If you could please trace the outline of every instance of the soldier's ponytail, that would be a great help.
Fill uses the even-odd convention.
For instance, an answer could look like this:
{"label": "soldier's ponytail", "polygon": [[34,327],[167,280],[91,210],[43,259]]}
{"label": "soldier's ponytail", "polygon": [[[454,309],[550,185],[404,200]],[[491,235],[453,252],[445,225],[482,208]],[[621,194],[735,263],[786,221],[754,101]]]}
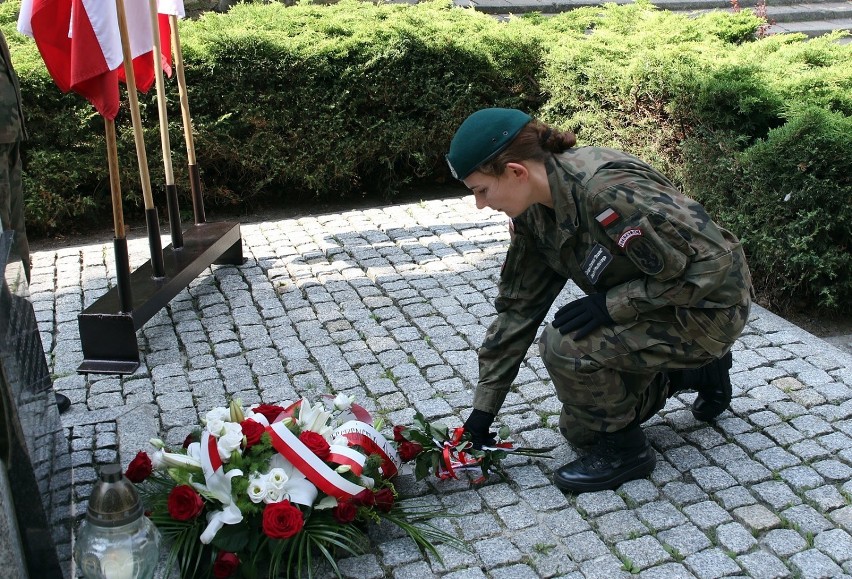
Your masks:
{"label": "soldier's ponytail", "polygon": [[510,144],[494,158],[480,166],[477,170],[485,174],[500,176],[505,169],[507,163],[534,160],[543,162],[552,154],[559,154],[572,147],[576,144],[576,137],[573,132],[560,130],[545,124],[537,120],[533,120],[524,126]]}

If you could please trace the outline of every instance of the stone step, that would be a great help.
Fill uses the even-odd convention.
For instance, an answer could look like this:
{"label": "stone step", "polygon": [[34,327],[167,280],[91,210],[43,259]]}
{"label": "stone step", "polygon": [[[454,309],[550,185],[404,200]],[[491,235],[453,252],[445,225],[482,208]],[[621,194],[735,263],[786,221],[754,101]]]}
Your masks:
{"label": "stone step", "polygon": [[[517,14],[533,12],[540,12],[546,14],[558,13],[581,7],[600,6],[603,2],[592,0],[455,0],[455,5],[474,8],[479,11],[490,14]],[[658,8],[664,10],[689,12],[716,9],[730,11],[732,6],[729,0],[658,0],[652,3]],[[797,5],[801,0],[770,0],[771,5],[766,7],[768,11],[773,7]],[[852,0],[839,3],[835,0],[811,0],[809,4],[844,4],[852,7]],[[760,0],[739,0],[739,5],[744,8],[753,8]],[[617,4],[632,4],[634,0],[613,0]]]}
{"label": "stone step", "polygon": [[[837,19],[807,20],[803,18],[798,21],[778,21],[767,29],[768,34],[786,33],[803,33],[810,37],[815,37],[823,35],[836,30],[841,30],[852,31],[852,17]],[[850,40],[850,38],[840,39],[840,43],[847,44]]]}
{"label": "stone step", "polygon": [[[812,37],[819,36],[835,30],[845,30],[852,31],[852,0],[841,1],[831,0],[810,0],[804,4],[797,0],[770,0],[766,7],[767,16],[771,24],[768,33],[800,32]],[[577,8],[593,6],[599,6],[601,2],[593,0],[455,0],[456,5],[474,8],[478,11],[499,16],[537,12],[547,15],[555,14]],[[712,10],[731,11],[731,4],[729,0],[658,0],[652,4],[663,10],[700,14]],[[743,8],[753,8],[762,0],[739,0],[738,5]],[[630,4],[635,0],[613,0],[618,4]]]}
{"label": "stone step", "polygon": [[824,3],[812,3],[781,6],[768,6],[766,10],[769,21],[774,23],[809,21],[835,21],[846,20],[848,27],[848,22],[852,22],[852,2],[828,2]]}

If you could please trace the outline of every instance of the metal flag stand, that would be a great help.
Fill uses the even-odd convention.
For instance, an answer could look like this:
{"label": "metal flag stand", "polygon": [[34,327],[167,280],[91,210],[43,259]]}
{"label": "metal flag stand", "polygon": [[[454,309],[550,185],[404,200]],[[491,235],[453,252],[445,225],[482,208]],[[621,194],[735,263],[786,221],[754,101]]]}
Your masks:
{"label": "metal flag stand", "polygon": [[163,250],[161,246],[157,210],[153,203],[130,49],[123,0],[116,0],[127,84],[145,206],[151,259],[130,274],[121,202],[114,123],[106,120],[107,144],[115,229],[114,241],[118,283],[77,317],[84,358],[77,373],[128,374],[135,372],[140,363],[136,332],[140,328],[205,269],[213,264],[243,264],[242,244],[239,222],[206,223],[193,142],[176,16],[170,17],[172,42],[180,92],[184,130],[186,137],[195,224],[182,232],[171,163],[160,54],[159,30],[156,0],[150,0],[154,46],[153,55],[157,81],[161,136],[166,174],[166,188],[172,243]]}

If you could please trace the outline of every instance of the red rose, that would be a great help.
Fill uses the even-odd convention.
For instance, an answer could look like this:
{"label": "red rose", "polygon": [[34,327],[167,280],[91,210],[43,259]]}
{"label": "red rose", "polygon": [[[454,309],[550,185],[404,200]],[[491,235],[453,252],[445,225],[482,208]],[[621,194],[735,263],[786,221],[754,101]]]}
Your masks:
{"label": "red rose", "polygon": [[215,579],[225,579],[233,575],[240,563],[239,559],[235,553],[223,551],[220,551],[217,556],[213,566],[213,575]]}
{"label": "red rose", "polygon": [[310,450],[322,460],[326,460],[330,453],[330,448],[329,444],[323,436],[313,431],[302,431],[299,436],[299,440]]}
{"label": "red rose", "polygon": [[336,521],[342,524],[350,523],[354,520],[357,514],[357,506],[350,501],[342,501],[332,510],[332,514]]}
{"label": "red rose", "polygon": [[262,527],[265,534],[271,538],[276,539],[287,539],[295,535],[303,528],[304,522],[303,515],[300,509],[292,505],[288,499],[280,502],[268,504],[263,512]]}
{"label": "red rose", "polygon": [[403,432],[407,429],[401,425],[396,425],[393,429],[393,437],[395,442],[401,443],[406,441],[406,439],[403,435]]}
{"label": "red rose", "polygon": [[371,489],[364,489],[357,494],[353,497],[352,502],[356,505],[360,506],[371,507],[375,505],[375,495]]}
{"label": "red rose", "polygon": [[255,413],[261,414],[265,417],[271,425],[279,415],[279,414],[285,410],[283,407],[275,405],[261,404],[252,409]]}
{"label": "red rose", "polygon": [[189,520],[199,515],[203,509],[204,504],[200,495],[190,485],[178,485],[173,488],[168,497],[168,510],[171,517],[176,520],[183,521]]}
{"label": "red rose", "polygon": [[404,462],[408,462],[412,460],[424,450],[421,444],[414,442],[406,441],[399,444],[398,452],[400,459]]}
{"label": "red rose", "polygon": [[375,498],[375,504],[377,509],[383,512],[390,512],[393,506],[395,499],[393,492],[390,488],[385,487],[375,493],[374,500]]}
{"label": "red rose", "polygon": [[240,423],[243,434],[246,437],[245,448],[247,450],[256,444],[260,442],[261,438],[265,431],[265,427],[261,424],[251,419],[246,419]]}
{"label": "red rose", "polygon": [[152,471],[152,463],[150,458],[144,451],[140,451],[130,463],[124,475],[133,483],[141,483],[151,475]]}
{"label": "red rose", "polygon": [[195,435],[193,433],[189,433],[191,434],[187,435],[182,444],[182,448],[187,449],[191,443],[197,442]]}

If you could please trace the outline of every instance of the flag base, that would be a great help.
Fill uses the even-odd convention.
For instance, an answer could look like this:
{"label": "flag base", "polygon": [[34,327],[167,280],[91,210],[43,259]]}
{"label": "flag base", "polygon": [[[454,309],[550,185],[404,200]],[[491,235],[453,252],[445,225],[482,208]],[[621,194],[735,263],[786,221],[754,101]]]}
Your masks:
{"label": "flag base", "polygon": [[84,359],[77,369],[77,373],[116,374],[133,374],[140,364],[136,332],[140,328],[205,269],[212,264],[227,264],[240,265],[244,262],[239,222],[212,222],[191,226],[183,235],[183,247],[175,249],[170,245],[163,251],[165,276],[155,278],[150,259],[131,274],[129,284],[132,289],[133,309],[123,313],[117,285],[77,316]]}

